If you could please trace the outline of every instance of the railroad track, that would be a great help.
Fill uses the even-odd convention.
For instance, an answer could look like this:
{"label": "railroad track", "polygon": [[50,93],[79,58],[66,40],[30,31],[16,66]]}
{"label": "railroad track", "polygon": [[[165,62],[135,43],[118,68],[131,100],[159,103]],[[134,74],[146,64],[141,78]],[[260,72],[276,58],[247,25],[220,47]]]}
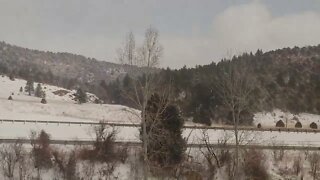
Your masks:
{"label": "railroad track", "polygon": [[[58,125],[62,124],[69,125],[88,125],[93,126],[102,124],[111,126],[116,127],[140,127],[140,123],[115,122],[107,121],[103,122],[85,121],[57,121],[29,120],[18,120],[0,119],[0,125],[5,122],[14,123],[20,123],[27,124],[25,123],[42,124],[54,124]],[[238,130],[247,131],[265,131],[276,132],[274,131],[281,132],[290,132],[311,133],[320,133],[320,129],[300,128],[289,128],[273,127],[269,127],[265,128],[263,127],[259,128],[251,126],[240,126],[239,125]],[[229,125],[227,126],[213,126],[191,125],[184,125],[185,130],[186,129],[201,129],[222,130],[234,130],[234,127]]]}
{"label": "railroad track", "polygon": [[[244,145],[239,145],[240,150],[241,149],[258,149],[265,150],[263,149],[270,150],[301,150],[316,151],[320,151],[320,147],[314,146],[308,146],[286,145],[272,145],[250,144],[246,144]],[[93,140],[50,140],[50,144],[57,145],[92,145],[96,142]],[[208,144],[190,143],[186,146],[192,148],[200,148],[208,146],[219,149],[232,149],[236,148],[236,144],[220,144],[216,143]],[[0,139],[0,144],[10,144],[14,143],[31,144],[31,139]],[[142,144],[141,142],[137,141],[116,141],[115,143],[118,145],[137,146],[141,146]]]}

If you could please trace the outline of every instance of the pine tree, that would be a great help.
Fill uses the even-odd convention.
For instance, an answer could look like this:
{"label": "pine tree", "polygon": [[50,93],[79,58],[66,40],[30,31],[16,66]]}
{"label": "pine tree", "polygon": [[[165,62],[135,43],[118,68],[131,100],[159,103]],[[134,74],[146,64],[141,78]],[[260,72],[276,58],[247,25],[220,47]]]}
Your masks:
{"label": "pine tree", "polygon": [[75,95],[75,100],[80,104],[88,102],[87,101],[87,96],[85,92],[80,88],[79,87]]}
{"label": "pine tree", "polygon": [[30,97],[33,92],[34,94],[34,82],[32,80],[28,80],[25,87],[25,93],[26,91],[29,95]]}
{"label": "pine tree", "polygon": [[44,96],[44,91],[43,91],[40,83],[38,83],[35,91],[35,96],[38,97],[43,98]]}
{"label": "pine tree", "polygon": [[15,80],[14,74],[12,73],[10,73],[9,78],[12,82],[13,81]]}
{"label": "pine tree", "polygon": [[150,162],[154,164],[162,167],[166,167],[170,166],[175,165],[181,162],[183,158],[183,154],[185,150],[186,143],[182,136],[182,130],[184,121],[180,114],[180,111],[177,106],[170,104],[167,99],[163,100],[158,94],[153,94],[149,100],[147,104],[146,111],[146,117],[147,133],[149,138],[148,142],[148,157]]}
{"label": "pine tree", "polygon": [[20,90],[18,91],[23,92],[23,87],[20,87]]}

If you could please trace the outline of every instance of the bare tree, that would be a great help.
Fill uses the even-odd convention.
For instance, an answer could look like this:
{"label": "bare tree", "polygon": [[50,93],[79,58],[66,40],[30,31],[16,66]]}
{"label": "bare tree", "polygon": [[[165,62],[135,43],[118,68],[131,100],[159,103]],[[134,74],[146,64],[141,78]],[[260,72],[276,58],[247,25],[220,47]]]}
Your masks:
{"label": "bare tree", "polygon": [[52,153],[53,155],[54,161],[54,165],[56,166],[58,171],[56,175],[60,175],[62,179],[71,180],[77,179],[76,169],[77,161],[76,156],[76,152],[73,150],[69,152],[71,153],[67,153],[61,150],[56,150]]}
{"label": "bare tree", "polygon": [[213,179],[214,173],[215,175],[216,170],[229,163],[231,159],[230,153],[226,146],[231,137],[226,133],[220,138],[218,139],[217,146],[219,146],[219,149],[211,145],[210,139],[207,130],[202,130],[202,135],[200,141],[205,145],[204,148],[200,148],[201,153],[204,157],[207,162],[209,170],[209,179]]}
{"label": "bare tree", "polygon": [[[135,53],[137,56],[135,61],[129,58],[120,58],[124,64],[129,64],[138,66],[144,68],[144,75],[142,80],[134,81],[133,86],[134,91],[128,94],[128,93],[124,94],[128,99],[132,101],[135,105],[142,113],[136,116],[141,118],[142,135],[143,147],[143,157],[145,165],[144,166],[144,179],[147,179],[147,172],[149,171],[148,158],[148,142],[149,140],[147,132],[146,123],[145,117],[146,117],[145,111],[147,102],[151,95],[154,90],[154,82],[153,84],[154,79],[151,73],[151,69],[156,67],[159,63],[162,53],[163,49],[159,42],[159,36],[158,32],[155,28],[149,27],[145,33],[145,38],[142,46],[138,49],[136,53],[133,51],[130,53],[124,53],[128,55],[127,57],[132,57]],[[128,41],[126,47],[135,47],[129,45]]]}
{"label": "bare tree", "polygon": [[14,179],[15,170],[16,166],[23,157],[23,148],[22,143],[16,142],[17,143],[7,145],[3,145],[0,152],[0,156],[1,160],[0,163],[4,176],[8,178],[9,179]]}
{"label": "bare tree", "polygon": [[92,161],[83,161],[81,164],[81,169],[83,176],[81,179],[88,180],[92,180],[95,175],[95,163]]}
{"label": "bare tree", "polygon": [[319,179],[318,178],[318,172],[320,168],[320,157],[319,153],[315,152],[313,153],[309,156],[309,161],[311,170],[311,174],[313,178],[313,180]]}
{"label": "bare tree", "polygon": [[126,37],[124,46],[123,48],[119,48],[117,52],[118,52],[118,60],[122,63],[124,64],[135,65],[136,55],[136,47],[134,35],[132,32],[129,32]]}
{"label": "bare tree", "polygon": [[250,70],[246,64],[242,62],[230,61],[226,61],[225,66],[219,69],[217,82],[216,83],[216,89],[223,103],[231,112],[232,116],[232,120],[234,127],[234,134],[236,143],[235,156],[235,160],[234,177],[237,177],[238,173],[239,165],[239,134],[238,129],[240,118],[241,113],[245,111],[249,111],[252,101],[250,101],[251,96],[254,91],[256,86],[254,78],[250,72]]}

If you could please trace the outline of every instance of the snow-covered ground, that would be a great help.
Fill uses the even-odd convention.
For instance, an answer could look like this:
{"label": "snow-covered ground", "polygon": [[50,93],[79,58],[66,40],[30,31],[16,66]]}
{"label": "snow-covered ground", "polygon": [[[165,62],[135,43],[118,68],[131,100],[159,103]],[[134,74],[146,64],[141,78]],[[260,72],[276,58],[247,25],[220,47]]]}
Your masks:
{"label": "snow-covered ground", "polygon": [[[134,114],[138,114],[138,111],[124,106],[119,105],[95,104],[93,102],[96,97],[95,95],[88,93],[89,103],[79,104],[74,101],[74,96],[75,90],[72,91],[62,88],[45,84],[42,84],[42,89],[45,91],[46,95],[47,104],[40,104],[41,99],[37,97],[27,95],[25,92],[20,92],[20,88],[24,88],[26,84],[26,80],[16,79],[12,82],[7,76],[0,76],[0,119],[11,119],[36,120],[40,120],[79,121],[83,120],[86,121],[102,121],[100,120],[118,122],[139,122],[139,118]],[[10,95],[12,96],[13,100],[7,100]],[[36,88],[37,83],[33,84]],[[56,93],[60,91],[65,93]]]}
{"label": "snow-covered ground", "polygon": [[278,109],[277,109],[272,112],[263,112],[255,114],[254,119],[254,124],[258,124],[259,123],[264,127],[275,127],[277,121],[281,120],[286,124],[287,122],[287,127],[290,128],[294,128],[295,124],[299,121],[302,125],[302,128],[309,128],[310,124],[313,122],[317,124],[319,127],[320,123],[320,115],[311,114],[307,113],[293,114],[289,112],[284,112]]}

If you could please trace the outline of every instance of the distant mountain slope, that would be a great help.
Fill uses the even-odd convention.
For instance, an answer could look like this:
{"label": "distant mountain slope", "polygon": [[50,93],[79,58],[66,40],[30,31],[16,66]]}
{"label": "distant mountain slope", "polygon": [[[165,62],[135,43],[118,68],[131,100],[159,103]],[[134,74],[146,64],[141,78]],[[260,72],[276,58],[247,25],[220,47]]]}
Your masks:
{"label": "distant mountain slope", "polygon": [[[260,49],[255,53],[245,53],[241,55],[233,57],[231,61],[224,59],[217,63],[212,63],[208,65],[198,66],[194,68],[183,68],[179,70],[173,70],[167,69],[161,71],[157,78],[161,79],[161,83],[156,84],[160,87],[165,87],[169,84],[172,91],[170,95],[175,103],[179,105],[185,117],[192,119],[196,122],[209,124],[213,122],[224,123],[231,123],[231,115],[230,111],[222,101],[218,88],[220,80],[219,72],[227,74],[226,68],[233,64],[236,68],[239,64],[243,64],[244,69],[250,69],[250,76],[257,80],[254,84],[256,89],[250,96],[253,102],[263,99],[263,104],[259,105],[260,110],[270,111],[277,109],[294,113],[305,113],[320,114],[320,45],[316,46],[285,48],[263,53]],[[244,112],[244,117],[240,123],[251,124],[253,120],[251,115]],[[111,96],[118,100],[119,94],[116,90]],[[118,85],[112,84],[112,87],[120,87],[126,82],[119,82]],[[257,108],[251,103],[250,109],[255,111]],[[126,102],[127,101],[119,101],[119,103]]]}
{"label": "distant mountain slope", "polygon": [[69,53],[56,53],[33,50],[16,46],[10,45],[0,41],[0,61],[2,65],[7,65],[8,69],[9,70],[13,71],[18,68],[24,66],[31,66],[33,65],[40,69],[44,71],[51,71],[53,75],[63,77],[68,77],[72,79],[76,79],[84,83],[90,83],[94,81],[105,80],[108,82],[115,79],[120,75],[124,73],[134,74],[138,72],[138,68],[134,67],[126,66],[108,62],[103,61],[99,61],[95,59]]}
{"label": "distant mountain slope", "polygon": [[141,69],[134,66],[122,65],[103,61],[99,61],[95,59],[69,53],[54,53],[28,49],[8,44],[4,42],[0,42],[0,73],[11,75],[25,79],[31,78],[37,81],[49,83],[55,85],[62,86],[69,89],[77,86],[81,86],[101,97],[104,93],[99,86],[103,80],[107,84],[112,81],[116,80],[118,77],[122,77],[127,73],[131,76],[141,75]]}

